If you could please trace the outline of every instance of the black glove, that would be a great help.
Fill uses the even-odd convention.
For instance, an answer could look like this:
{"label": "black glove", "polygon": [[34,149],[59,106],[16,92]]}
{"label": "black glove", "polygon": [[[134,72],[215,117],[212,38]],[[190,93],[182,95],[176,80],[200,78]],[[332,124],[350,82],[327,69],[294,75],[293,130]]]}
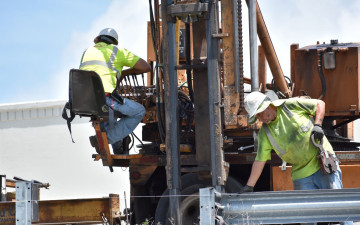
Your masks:
{"label": "black glove", "polygon": [[246,185],[237,193],[241,194],[247,192],[253,192],[254,191],[254,187]]}
{"label": "black glove", "polygon": [[324,132],[321,125],[317,124],[315,124],[311,133],[311,135],[314,135],[314,139],[317,140],[319,140],[321,142],[323,138],[324,134]]}

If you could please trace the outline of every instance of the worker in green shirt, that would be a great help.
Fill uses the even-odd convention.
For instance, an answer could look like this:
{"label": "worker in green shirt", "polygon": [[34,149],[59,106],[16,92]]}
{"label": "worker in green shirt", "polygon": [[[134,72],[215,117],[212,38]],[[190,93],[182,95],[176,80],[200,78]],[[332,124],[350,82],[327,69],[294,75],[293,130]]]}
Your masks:
{"label": "worker in green shirt", "polygon": [[[323,144],[323,149],[336,159],[336,157],[331,145],[325,136],[322,128],[322,124],[325,113],[325,102],[315,99],[293,98],[282,100],[271,101],[269,97],[260,92],[255,91],[246,96],[245,101],[245,108],[249,115],[249,123],[253,123],[258,119],[263,124],[258,133],[258,144],[257,155],[253,164],[250,176],[247,183],[239,193],[252,192],[264,168],[266,161],[271,159],[271,151],[274,150],[283,161],[292,165],[291,175],[295,190],[330,189],[342,189],[342,174],[337,161],[332,173],[324,173],[321,169],[317,157],[319,154],[319,150],[312,142],[311,137],[313,134],[314,140]],[[353,221],[345,221],[340,224],[352,225]]]}
{"label": "worker in green shirt", "polygon": [[341,171],[337,163],[333,173],[329,174],[322,173],[317,157],[319,153],[319,149],[311,142],[311,135],[314,135],[315,140],[323,142],[323,148],[331,155],[335,156],[332,146],[324,135],[322,124],[325,112],[325,103],[320,100],[314,99],[294,98],[271,101],[269,97],[260,92],[252,92],[245,97],[245,108],[249,115],[249,123],[253,123],[258,119],[263,124],[258,133],[258,144],[257,155],[253,164],[250,176],[246,185],[241,192],[252,192],[254,187],[260,176],[267,160],[271,160],[271,151],[274,150],[282,160],[292,165],[292,170],[291,175],[295,190],[326,189],[342,189]]}

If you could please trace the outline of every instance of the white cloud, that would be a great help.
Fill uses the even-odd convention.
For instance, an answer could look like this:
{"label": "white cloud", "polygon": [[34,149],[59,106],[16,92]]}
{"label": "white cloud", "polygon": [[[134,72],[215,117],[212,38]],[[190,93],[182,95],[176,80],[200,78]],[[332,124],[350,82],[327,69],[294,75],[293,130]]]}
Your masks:
{"label": "white cloud", "polygon": [[[286,76],[290,76],[290,45],[298,42],[300,47],[316,44],[317,41],[329,43],[331,39],[337,39],[341,42],[359,42],[360,36],[360,31],[354,21],[359,21],[360,17],[359,11],[360,9],[360,2],[356,1],[347,1],[345,4],[344,1],[338,0],[329,1],[325,0],[319,0],[315,1],[311,0],[289,0],[285,1],[279,0],[272,1],[258,0],[261,9],[274,46],[284,73]],[[272,75],[269,70],[268,77]]]}

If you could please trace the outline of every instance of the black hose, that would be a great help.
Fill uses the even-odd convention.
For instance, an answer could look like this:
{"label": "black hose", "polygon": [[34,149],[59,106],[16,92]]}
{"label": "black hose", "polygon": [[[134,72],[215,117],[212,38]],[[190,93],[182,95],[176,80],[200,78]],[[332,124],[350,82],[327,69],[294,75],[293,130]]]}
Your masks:
{"label": "black hose", "polygon": [[[271,84],[273,91],[276,93],[278,97],[282,99],[286,98],[285,94],[280,91],[277,87],[274,79],[272,79]],[[289,77],[285,76],[284,75],[285,80],[287,80],[288,87],[292,88],[293,84],[293,83]]]}
{"label": "black hose", "polygon": [[318,72],[321,82],[322,90],[321,94],[318,99],[323,99],[325,97],[326,93],[326,82],[323,71],[322,66],[322,55],[323,55],[322,51],[318,51]]}
{"label": "black hose", "polygon": [[143,143],[137,136],[133,131],[131,135],[133,136],[133,146],[135,141],[134,137],[140,142],[143,147],[144,147],[144,144]]}
{"label": "black hose", "polygon": [[164,143],[165,143],[166,134],[165,133],[165,129],[164,127],[162,117],[163,119],[163,104],[160,104],[160,94],[159,79],[157,75],[156,78],[156,113],[158,124],[158,128],[160,136],[161,142]]}
{"label": "black hose", "polygon": [[[186,26],[185,33],[185,50],[186,60],[186,64],[189,65],[191,64],[190,47],[190,24],[187,23],[185,26]],[[189,95],[192,102],[194,101],[194,95],[193,91],[192,82],[191,69],[187,69],[186,72],[187,76],[187,80]]]}
{"label": "black hose", "polygon": [[160,99],[160,92],[158,68],[159,57],[157,51],[158,47],[155,40],[156,40],[156,30],[151,0],[149,0],[150,20],[151,31],[152,41],[153,46],[156,59],[155,68],[154,67],[155,72],[155,76],[156,82],[155,81],[156,89],[156,113],[158,124],[158,128],[160,136],[161,142],[164,143],[165,141],[165,129],[162,122],[163,120],[161,107],[162,109],[163,105],[159,103]]}

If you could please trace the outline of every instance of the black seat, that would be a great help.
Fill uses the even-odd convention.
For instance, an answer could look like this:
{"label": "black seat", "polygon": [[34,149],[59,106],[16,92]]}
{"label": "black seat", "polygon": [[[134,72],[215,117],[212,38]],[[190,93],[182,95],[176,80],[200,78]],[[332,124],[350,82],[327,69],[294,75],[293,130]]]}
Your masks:
{"label": "black seat", "polygon": [[106,103],[104,90],[101,79],[97,73],[93,71],[88,71],[76,69],[71,69],[70,72],[69,87],[72,111],[73,111],[75,115],[94,117],[108,118],[109,114],[108,107]]}

